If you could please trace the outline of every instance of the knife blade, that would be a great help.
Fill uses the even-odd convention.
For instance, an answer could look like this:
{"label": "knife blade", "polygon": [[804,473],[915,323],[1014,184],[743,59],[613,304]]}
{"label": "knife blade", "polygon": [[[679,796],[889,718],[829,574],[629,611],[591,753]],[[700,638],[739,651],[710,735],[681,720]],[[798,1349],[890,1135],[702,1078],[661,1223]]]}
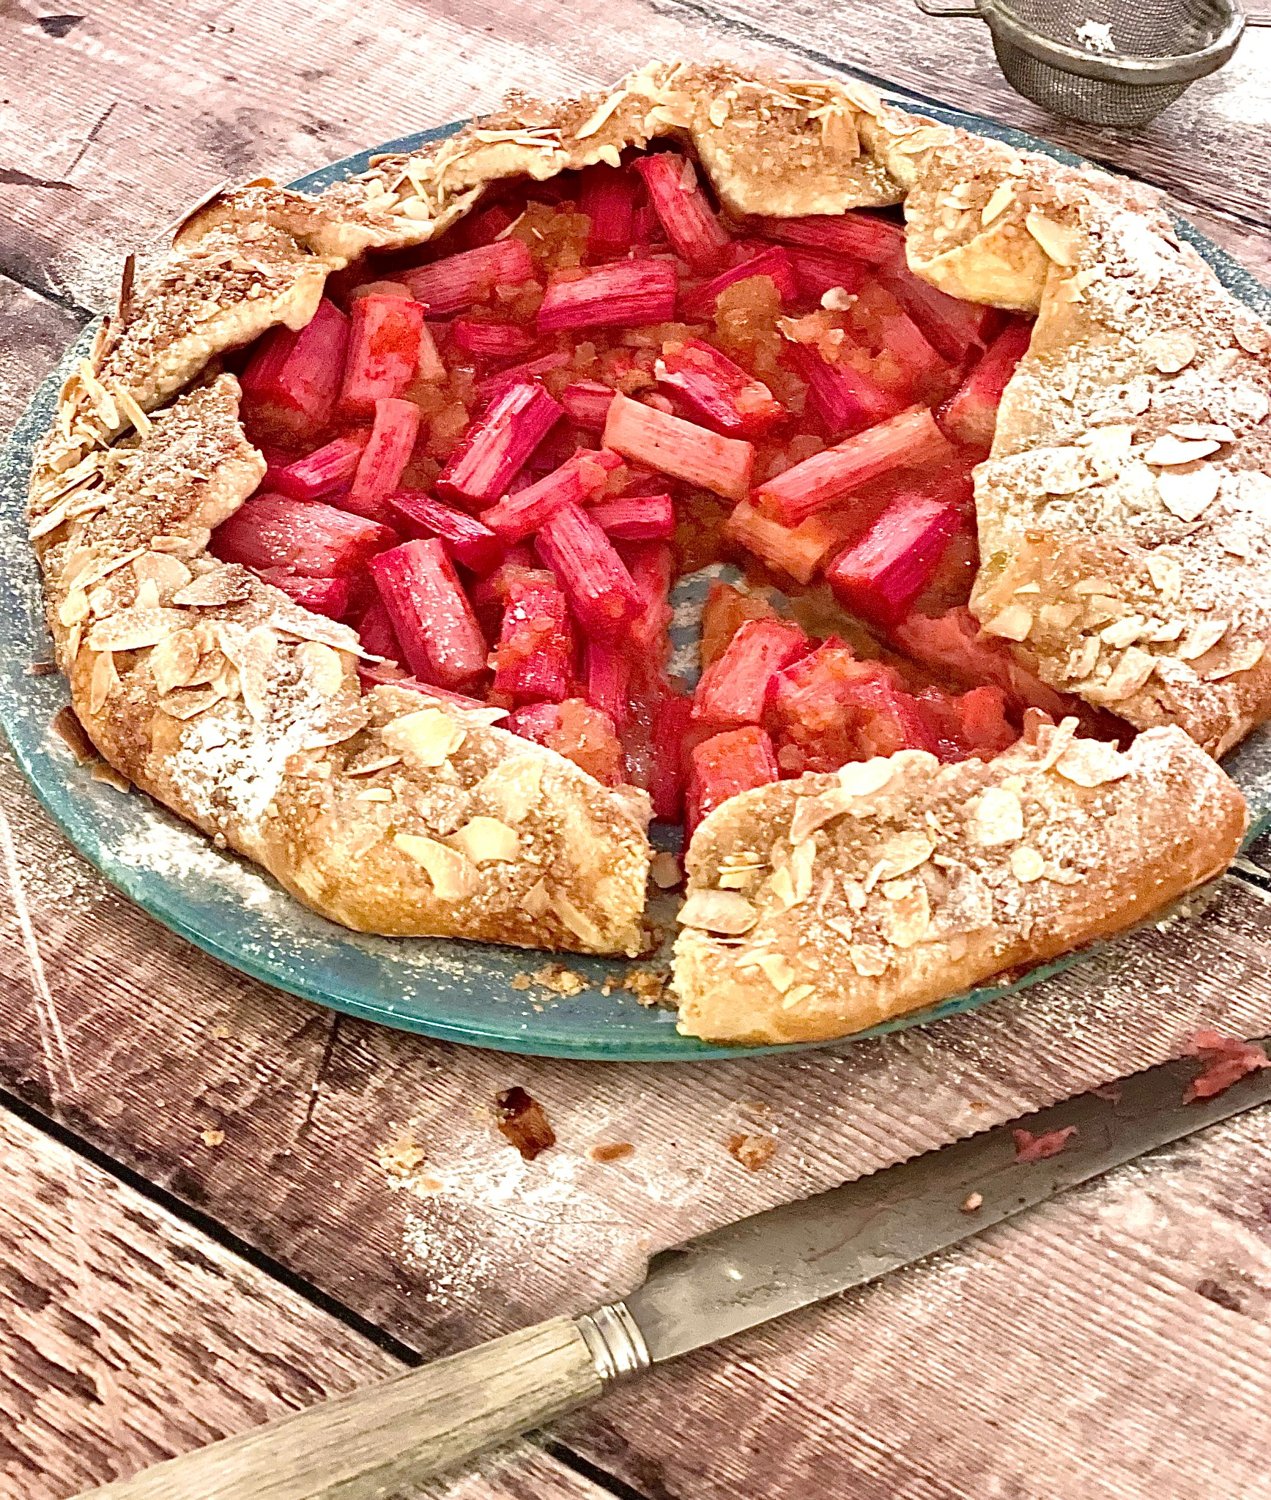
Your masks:
{"label": "knife blade", "polygon": [[[626,1298],[573,1318],[558,1317],[174,1459],[90,1493],[97,1500],[365,1500],[402,1490],[594,1399],[613,1381],[848,1290],[949,1247],[1083,1182],[1271,1099],[1271,1068],[1246,1077],[1215,1098],[1183,1103],[1197,1064],[1182,1059],[1129,1076],[1112,1089],[1087,1093],[802,1201],[784,1205],[721,1228],[653,1256],[643,1283]],[[1017,1159],[1015,1130],[1036,1134],[1076,1127],[1059,1154],[1035,1162]]]}

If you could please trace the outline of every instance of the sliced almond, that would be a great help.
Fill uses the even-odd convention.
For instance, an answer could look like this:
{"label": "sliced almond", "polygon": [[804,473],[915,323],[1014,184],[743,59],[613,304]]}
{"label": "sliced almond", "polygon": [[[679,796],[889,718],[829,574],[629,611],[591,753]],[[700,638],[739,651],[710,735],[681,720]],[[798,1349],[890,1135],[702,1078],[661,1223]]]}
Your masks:
{"label": "sliced almond", "polygon": [[1056,726],[1041,725],[1038,735],[1038,747],[1042,752],[1037,769],[1043,773],[1050,770],[1062,756],[1070,744],[1074,741],[1080,722],[1075,716],[1066,717]]}
{"label": "sliced almond", "polygon": [[788,867],[793,884],[794,896],[794,904],[799,904],[808,899],[811,893],[816,850],[814,840],[808,837],[793,845],[790,852]]}
{"label": "sliced almond", "polygon": [[1140,345],[1143,356],[1152,367],[1164,374],[1176,374],[1196,360],[1198,350],[1195,339],[1186,329],[1174,329],[1149,335]]}
{"label": "sliced almond", "polygon": [[1168,432],[1157,437],[1142,457],[1147,464],[1163,467],[1174,467],[1207,458],[1218,450],[1221,444],[1212,438],[1185,439]]}
{"label": "sliced almond", "polygon": [[1203,676],[1205,681],[1218,681],[1252,669],[1261,662],[1265,654],[1265,646],[1262,641],[1244,641],[1230,650],[1225,661],[1219,666],[1205,672]]}
{"label": "sliced almond", "polygon": [[1242,349],[1251,354],[1262,354],[1271,350],[1271,329],[1260,323],[1246,323],[1242,322],[1237,324],[1234,333],[1236,341]]}
{"label": "sliced almond", "polygon": [[185,624],[187,618],[178,610],[160,607],[147,609],[126,610],[94,624],[88,632],[87,643],[90,649],[102,651],[126,651],[143,649],[154,646]]}
{"label": "sliced almond", "polygon": [[72,588],[65,596],[57,612],[58,621],[63,626],[69,628],[87,619],[90,612],[90,608],[86,591],[81,588]]}
{"label": "sliced almond", "polygon": [[1177,422],[1170,425],[1167,430],[1170,434],[1185,440],[1212,440],[1219,444],[1230,443],[1236,441],[1236,434],[1230,427],[1224,424],[1199,422]]}
{"label": "sliced almond", "polygon": [[430,837],[401,833],[394,835],[394,845],[410,858],[422,866],[427,873],[435,895],[439,900],[447,902],[462,900],[474,895],[480,884],[476,869],[464,854]]}
{"label": "sliced almond", "polygon": [[1220,471],[1212,464],[1200,462],[1193,467],[1169,470],[1158,475],[1156,481],[1162,502],[1171,513],[1188,524],[1196,520],[1216,499],[1221,485]]}
{"label": "sliced almond", "polygon": [[1033,612],[1025,605],[1015,603],[1008,606],[983,625],[983,632],[1014,641],[1022,641],[1027,638],[1032,628],[1034,620]]}
{"label": "sliced almond", "polygon": [[593,112],[574,134],[575,140],[584,140],[598,133],[628,96],[628,90],[622,89],[608,96]]}
{"label": "sliced almond", "polygon": [[334,696],[344,684],[345,678],[344,658],[338,652],[323,643],[303,640],[295,649],[294,656],[302,671],[321,697],[326,698]]}
{"label": "sliced almond", "polygon": [[191,582],[192,576],[190,569],[179,559],[169,554],[148,552],[135,559],[132,565],[134,575],[139,583],[151,582],[164,594],[173,595]]}
{"label": "sliced almond", "polygon": [[1159,552],[1148,555],[1145,566],[1154,587],[1166,602],[1171,601],[1177,597],[1182,584],[1182,568],[1180,563],[1175,559]]}
{"label": "sliced almond", "polygon": [[1191,661],[1203,656],[1221,641],[1230,628],[1230,622],[1219,620],[1205,620],[1192,626],[1174,654],[1183,661]]}
{"label": "sliced almond", "polygon": [[787,958],[778,953],[763,953],[756,958],[755,965],[765,976],[774,989],[783,995],[793,987],[797,972]]}
{"label": "sliced almond", "polygon": [[246,600],[251,590],[250,577],[243,568],[225,566],[216,568],[195,577],[175,594],[172,603],[184,607],[217,607]]}
{"label": "sliced almond", "polygon": [[1023,806],[1018,793],[1003,786],[989,786],[974,803],[971,810],[970,836],[975,843],[985,847],[994,847],[1017,841],[1024,835]]}
{"label": "sliced almond", "polygon": [[885,842],[879,852],[879,858],[873,872],[875,885],[879,880],[891,880],[908,873],[924,864],[931,856],[935,848],[934,842],[924,831],[908,830],[894,835]]}
{"label": "sliced almond", "polygon": [[1143,636],[1147,627],[1147,621],[1142,615],[1132,614],[1112,623],[1100,631],[1100,638],[1106,644],[1115,648],[1122,649],[1133,644]]}
{"label": "sliced almond", "polygon": [[836,773],[844,791],[852,798],[868,797],[884,789],[892,779],[896,768],[892,759],[888,757],[876,757],[865,761],[847,763]]}
{"label": "sliced almond", "polygon": [[1122,779],[1132,772],[1132,762],[1113,745],[1106,742],[1092,739],[1073,739],[1055,764],[1055,769],[1061,776],[1077,785],[1088,788]]}
{"label": "sliced almond", "polygon": [[1156,669],[1157,660],[1154,655],[1136,646],[1131,646],[1124,650],[1115,664],[1102,691],[1103,700],[1109,702],[1119,702],[1132,696],[1143,688]]}
{"label": "sliced almond", "polygon": [[92,716],[100,714],[109,698],[119,691],[121,685],[115,665],[113,654],[107,650],[95,657],[90,678],[89,707]]}
{"label": "sliced almond", "polygon": [[982,226],[986,227],[1008,210],[1016,200],[1017,192],[1015,182],[1007,178],[997,185],[982,207],[980,217]]}
{"label": "sliced almond", "polygon": [[198,636],[192,629],[178,629],[154,647],[148,659],[148,663],[157,692],[163,696],[177,688],[186,686],[192,681],[200,663],[201,653]]}
{"label": "sliced almond", "polygon": [[930,926],[931,915],[929,895],[925,883],[920,879],[905,881],[888,882],[882,889],[887,902],[881,914],[880,922],[883,935],[895,947],[905,949],[912,947],[926,936]]}
{"label": "sliced almond", "polygon": [[792,844],[797,844],[806,839],[830,822],[846,813],[852,806],[854,799],[841,785],[824,792],[800,797],[796,803],[790,826],[789,835]]}
{"label": "sliced almond", "polygon": [[1036,209],[1031,209],[1025,219],[1025,228],[1051,261],[1062,267],[1072,267],[1077,264],[1080,242],[1079,233],[1073,228],[1057,222]]}
{"label": "sliced almond", "polygon": [[1010,868],[1015,878],[1022,883],[1033,883],[1041,877],[1045,868],[1045,862],[1039,851],[1027,845],[1020,845],[1011,851],[1010,860]]}
{"label": "sliced almond", "polygon": [[514,825],[519,824],[538,806],[541,798],[544,761],[543,756],[531,754],[513,754],[492,767],[474,789],[474,796],[479,796],[497,811],[504,821]]}
{"label": "sliced almond", "polygon": [[757,923],[759,914],[753,904],[737,892],[725,890],[699,889],[690,892],[680,909],[676,919],[681,925],[721,935],[738,936],[751,930]]}
{"label": "sliced almond", "polygon": [[410,765],[426,769],[440,767],[463,745],[468,733],[454,716],[441,709],[429,707],[402,716],[385,725],[381,733],[384,744]]}
{"label": "sliced almond", "polygon": [[458,847],[476,865],[497,862],[515,862],[521,854],[521,840],[516,830],[497,819],[485,816],[475,816],[450,836],[449,842]]}
{"label": "sliced almond", "polygon": [[873,943],[854,943],[849,948],[848,956],[857,973],[863,977],[876,977],[882,975],[890,965],[890,955],[884,945]]}

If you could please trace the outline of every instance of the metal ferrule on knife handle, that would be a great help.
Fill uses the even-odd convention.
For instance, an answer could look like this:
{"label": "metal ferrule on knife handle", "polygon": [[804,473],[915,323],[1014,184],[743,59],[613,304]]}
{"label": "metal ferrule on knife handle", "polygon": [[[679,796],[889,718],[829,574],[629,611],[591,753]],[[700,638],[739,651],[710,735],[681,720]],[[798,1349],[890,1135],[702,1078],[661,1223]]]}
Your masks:
{"label": "metal ferrule on knife handle", "polygon": [[606,1385],[623,1378],[637,1374],[650,1367],[652,1360],[641,1330],[624,1302],[618,1301],[597,1308],[576,1318],[575,1323],[585,1342],[597,1373]]}

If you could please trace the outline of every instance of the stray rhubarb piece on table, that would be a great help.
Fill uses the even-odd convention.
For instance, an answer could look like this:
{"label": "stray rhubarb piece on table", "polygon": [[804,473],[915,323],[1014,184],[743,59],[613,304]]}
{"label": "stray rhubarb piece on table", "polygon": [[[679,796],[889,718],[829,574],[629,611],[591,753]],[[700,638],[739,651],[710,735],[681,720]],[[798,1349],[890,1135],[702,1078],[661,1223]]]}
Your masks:
{"label": "stray rhubarb piece on table", "polygon": [[497,287],[522,285],[534,278],[533,262],[528,246],[519,239],[509,238],[462,251],[400,273],[400,278],[416,300],[426,305],[432,318],[443,318],[462,312],[489,299]]}
{"label": "stray rhubarb piece on table", "polygon": [[252,497],[213,532],[211,550],[220,560],[239,563],[254,570],[277,568],[314,577],[330,577],[359,572],[377,554],[398,540],[390,528],[348,513],[320,501],[297,501],[283,496],[266,494]]}
{"label": "stray rhubarb piece on table", "polygon": [[566,387],[560,397],[561,403],[570,419],[578,426],[596,430],[603,430],[614,392],[613,388],[596,381],[587,380],[574,383]]}
{"label": "stray rhubarb piece on table", "polygon": [[589,640],[586,644],[584,654],[584,695],[592,706],[606,713],[620,732],[626,724],[631,714],[630,698],[632,683],[632,664],[630,658],[614,645],[608,642]]}
{"label": "stray rhubarb piece on table", "polygon": [[1005,389],[1017,365],[1028,349],[1033,326],[1025,320],[1013,320],[996,337],[980,359],[967,373],[958,389],[937,414],[937,420],[950,439],[987,451],[991,446],[995,432],[998,409]]}
{"label": "stray rhubarb piece on table", "polygon": [[794,623],[777,619],[757,619],[742,623],[721,655],[703,674],[694,693],[692,716],[696,720],[727,727],[761,723],[775,675],[809,652],[810,643],[802,630]]}
{"label": "stray rhubarb piece on table", "polygon": [[411,671],[421,680],[452,688],[471,686],[486,672],[487,645],[443,543],[435,538],[415,539],[376,556],[371,565],[375,582]]}
{"label": "stray rhubarb piece on table", "polygon": [[571,685],[574,644],[566,597],[550,575],[543,575],[541,581],[527,579],[509,586],[498,643],[492,658],[495,671],[492,693],[493,699],[516,706],[543,701],[559,702],[567,696]]}
{"label": "stray rhubarb piece on table", "polygon": [[297,604],[316,613],[338,620],[343,618],[349,607],[351,587],[347,577],[320,578],[299,574],[280,568],[264,568],[257,571],[261,580],[278,588],[285,593]]}
{"label": "stray rhubarb piece on table", "polygon": [[787,416],[786,410],[766,385],[704,340],[692,339],[683,343],[666,341],[654,370],[660,386],[672,392],[694,417],[725,436],[748,438],[767,432]]}
{"label": "stray rhubarb piece on table", "polygon": [[633,242],[637,185],[637,180],[629,169],[599,164],[587,168],[581,173],[578,210],[589,219],[588,254],[593,261],[607,259],[624,255]]}
{"label": "stray rhubarb piece on table", "polygon": [[590,507],[590,515],[612,539],[626,541],[645,541],[668,540],[673,536],[675,528],[674,502],[669,493],[618,496],[600,501]]}
{"label": "stray rhubarb piece on table", "polygon": [[761,506],[790,526],[835,503],[857,488],[897,468],[926,464],[949,453],[949,446],[928,408],[914,408],[873,426],[809,458],[756,488],[756,497]]}
{"label": "stray rhubarb piece on table", "polygon": [[482,513],[482,522],[497,534],[505,544],[515,543],[539,530],[553,512],[567,503],[580,504],[603,492],[610,475],[623,466],[620,456],[606,450],[580,449],[549,473],[526,487],[505,495],[495,504]]}
{"label": "stray rhubarb piece on table", "polygon": [[604,446],[649,468],[733,500],[743,500],[749,492],[755,450],[749,441],[724,437],[698,425],[656,410],[617,392],[610,407],[603,438]]}
{"label": "stray rhubarb piece on table", "polygon": [[444,498],[469,503],[489,503],[505,493],[514,478],[564,411],[540,384],[524,383],[513,386],[497,399],[467,431],[436,480],[436,488]]}
{"label": "stray rhubarb piece on table", "polygon": [[295,460],[278,470],[274,476],[274,486],[278,493],[300,500],[319,499],[349,484],[356,472],[369,436],[369,430],[359,430],[343,434],[301,458]]}
{"label": "stray rhubarb piece on table", "polygon": [[373,428],[358,463],[348,498],[353,509],[361,504],[381,504],[399,485],[403,473],[410,459],[420,424],[420,409],[412,403],[398,399],[382,399],[376,402]]}
{"label": "stray rhubarb piece on table", "polygon": [[876,265],[884,265],[904,255],[905,231],[901,224],[857,211],[849,211],[839,215],[816,215],[787,218],[768,218],[761,222],[761,233],[780,242],[834,253]]}
{"label": "stray rhubarb piece on table", "polygon": [[241,379],[245,410],[268,432],[311,438],[317,436],[330,422],[344,371],[349,333],[349,319],[329,299],[323,297],[311,321],[298,332],[281,326],[272,330],[258,343]]}
{"label": "stray rhubarb piece on table", "polygon": [[567,331],[603,327],[628,327],[669,321],[674,317],[678,284],[675,262],[663,256],[645,259],[616,261],[586,270],[562,272],[549,281],[536,317],[539,333]]}
{"label": "stray rhubarb piece on table", "polygon": [[372,295],[360,297],[352,303],[347,357],[338,408],[349,417],[371,416],[378,400],[400,397],[413,380],[418,370],[425,309],[420,303],[395,296]]}
{"label": "stray rhubarb piece on table", "polygon": [[740,792],[775,782],[780,774],[773,744],[768,734],[758,726],[749,725],[713,736],[697,745],[690,753],[685,819],[687,840],[710,812]]}
{"label": "stray rhubarb piece on table", "polygon": [[781,247],[767,247],[746,258],[707,281],[684,291],[681,296],[680,311],[683,317],[691,319],[710,319],[720,295],[732,285],[757,277],[766,277],[774,284],[780,302],[790,303],[799,295],[800,285],[788,251]]}
{"label": "stray rhubarb piece on table", "polygon": [[473,318],[457,318],[450,324],[450,334],[457,348],[478,358],[494,360],[513,360],[522,358],[533,348],[535,340],[531,332],[516,324],[481,320]]}
{"label": "stray rhubarb piece on table", "polygon": [[497,566],[505,551],[504,543],[484,522],[461,510],[448,506],[423,491],[399,490],[388,496],[388,504],[402,528],[414,537],[434,536],[441,540],[454,560],[474,573],[485,574]]}
{"label": "stray rhubarb piece on table", "polygon": [[609,538],[580,506],[571,501],[553,511],[535,538],[536,551],[558,579],[567,596],[574,615],[585,633],[592,639],[614,641],[641,611],[642,601],[639,590]]}
{"label": "stray rhubarb piece on table", "polygon": [[732,243],[731,238],[721,224],[701,188],[696,169],[688,158],[672,151],[648,153],[635,160],[634,167],[643,180],[650,200],[670,243],[681,259],[700,272],[710,274],[722,269]]}
{"label": "stray rhubarb piece on table", "polygon": [[839,554],[827,571],[826,578],[842,606],[870,622],[886,626],[900,621],[931,578],[950,539],[964,524],[961,508],[924,494],[902,494],[890,504],[864,536]]}
{"label": "stray rhubarb piece on table", "polygon": [[791,341],[782,350],[782,360],[807,384],[807,403],[809,410],[827,437],[838,439],[878,423],[897,413],[900,403],[868,375],[847,362],[833,363],[827,361],[816,347]]}

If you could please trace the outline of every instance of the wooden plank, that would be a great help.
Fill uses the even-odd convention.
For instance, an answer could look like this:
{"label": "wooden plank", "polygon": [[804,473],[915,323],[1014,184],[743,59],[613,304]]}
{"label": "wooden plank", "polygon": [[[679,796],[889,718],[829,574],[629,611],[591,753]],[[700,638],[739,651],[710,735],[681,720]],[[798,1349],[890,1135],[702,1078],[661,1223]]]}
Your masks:
{"label": "wooden plank", "polygon": [[[401,1364],[366,1338],[8,1111],[0,1110],[0,1290],[0,1500],[55,1500],[399,1371]],[[469,1473],[419,1492],[444,1500],[600,1500],[606,1493],[529,1444],[518,1444]]]}
{"label": "wooden plank", "polygon": [[[981,28],[944,24],[938,64],[932,65],[932,26],[901,0],[852,0],[826,11],[807,0],[779,8],[769,0],[715,7],[633,0],[573,0],[569,7],[522,0],[429,0],[397,15],[351,0],[334,0],[299,41],[285,0],[224,4],[214,0],[140,9],[118,0],[99,0],[70,29],[46,28],[13,6],[0,13],[8,103],[0,117],[6,147],[0,181],[0,270],[89,308],[110,305],[123,253],[157,236],[180,208],[220,181],[271,172],[282,180],[376,141],[492,106],[508,87],[551,95],[601,83],[652,57],[723,55],[779,63],[805,73],[812,64],[797,51],[810,46],[892,75],[899,83],[1027,125],[1169,186],[1203,229],[1266,273],[1271,256],[1248,222],[1266,222],[1267,200],[1257,133],[1238,126],[1266,109],[1266,40],[1250,40],[1235,69],[1193,91],[1213,104],[1202,114],[1182,103],[1142,142],[1080,136],[1031,115],[991,69]],[[1199,162],[1222,162],[1222,172],[1198,169]]]}

